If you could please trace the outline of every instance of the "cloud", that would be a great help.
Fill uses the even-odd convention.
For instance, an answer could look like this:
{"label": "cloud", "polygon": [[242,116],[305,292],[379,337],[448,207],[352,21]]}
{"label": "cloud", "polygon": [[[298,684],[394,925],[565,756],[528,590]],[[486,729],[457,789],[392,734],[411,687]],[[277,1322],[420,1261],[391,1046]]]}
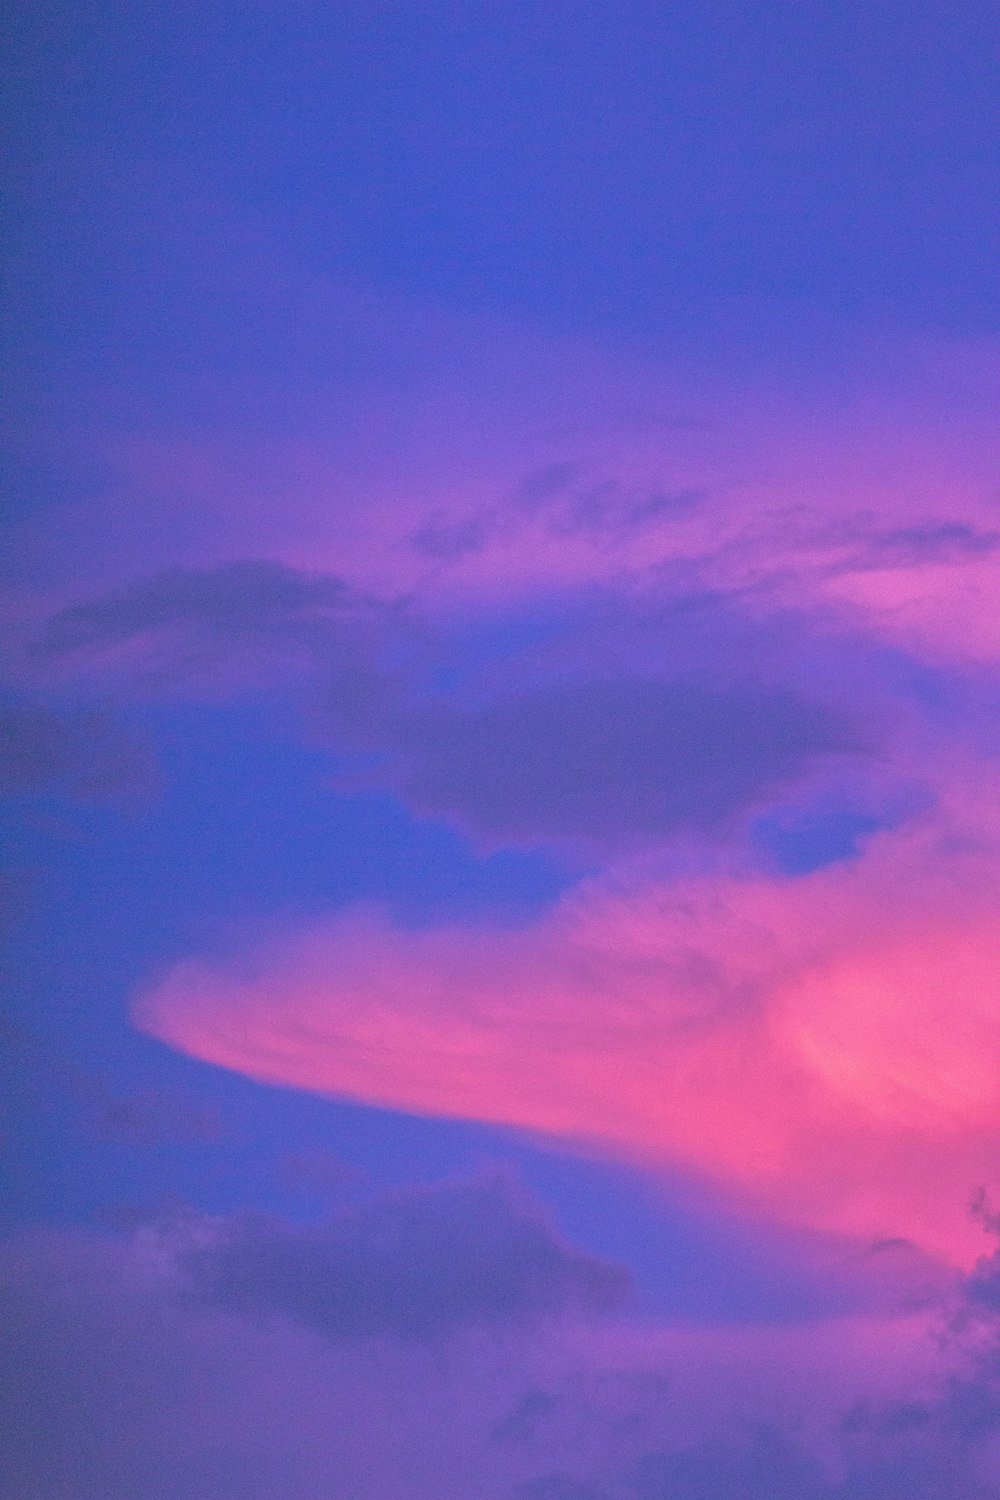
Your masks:
{"label": "cloud", "polygon": [[340,1213],[319,1229],[298,1229],[260,1218],[244,1217],[218,1226],[195,1226],[193,1247],[178,1251],[178,1262],[196,1295],[238,1313],[285,1315],[335,1340],[370,1336],[431,1337],[466,1327],[515,1327],[559,1314],[606,1312],[623,1303],[629,1282],[622,1269],[574,1250],[560,1242],[535,1207],[522,1200],[500,1176],[491,1178],[383,1198]]}
{"label": "cloud", "polygon": [[711,830],[810,770],[821,757],[861,750],[858,734],[828,710],[786,691],[747,688],[723,691],[695,682],[623,679],[552,684],[472,708],[436,704],[391,717],[385,727],[381,746],[393,756],[389,768],[377,774],[419,811],[448,815],[481,837],[509,841],[595,840],[612,845],[659,838],[685,830]]}
{"label": "cloud", "polygon": [[548,463],[527,473],[502,499],[464,514],[434,510],[411,532],[407,540],[416,553],[441,563],[460,564],[464,557],[482,553],[492,547],[508,545],[528,528],[536,529],[541,544],[578,537],[602,550],[614,549],[686,517],[709,499],[706,489],[689,484],[666,488],[647,479],[631,479],[609,474],[606,467],[571,460]]}
{"label": "cloud", "polygon": [[150,749],[134,735],[128,733],[107,714],[96,711],[54,710],[38,702],[10,697],[0,705],[0,796],[17,796],[52,793],[86,799],[107,797],[147,790],[155,776]]}
{"label": "cloud", "polygon": [[739,1500],[832,1500],[833,1492],[821,1463],[785,1433],[770,1427],[763,1427],[740,1440],[726,1435],[685,1450],[650,1455],[640,1462],[631,1489],[637,1500],[664,1500],[671,1496],[683,1496],[695,1500],[713,1500],[739,1496]]}
{"label": "cloud", "polygon": [[[870,682],[848,702],[849,654],[804,614],[757,620],[734,599],[665,584],[628,598],[602,591],[589,598],[551,596],[541,625],[530,606],[514,606],[487,621],[421,614],[414,603],[375,601],[332,577],[247,560],[214,570],[176,569],[54,615],[36,640],[36,659],[58,674],[110,676],[141,696],[220,692],[230,697],[269,684],[296,691],[311,733],[351,759],[340,785],[388,788],[418,813],[448,817],[480,841],[622,848],[689,833],[716,834],[763,801],[827,770],[871,758],[872,734],[859,707],[873,698]],[[793,639],[800,659],[790,671]]]}
{"label": "cloud", "polygon": [[513,1500],[608,1500],[609,1492],[606,1488],[560,1474],[549,1474],[519,1485],[513,1493]]}
{"label": "cloud", "polygon": [[465,1500],[468,1494],[500,1497],[525,1466],[517,1456],[498,1465],[489,1430],[557,1349],[556,1330],[618,1308],[628,1283],[623,1271],[562,1243],[539,1210],[498,1176],[379,1197],[314,1228],[238,1215],[224,1220],[178,1211],[121,1236],[36,1231],[0,1243],[0,1490],[24,1500],[165,1500],[192,1493],[206,1500],[276,1500],[287,1495],[378,1495],[397,1500]]}
{"label": "cloud", "polygon": [[610,481],[580,492],[566,514],[552,522],[551,529],[554,534],[570,535],[589,531],[596,536],[605,536],[611,545],[630,538],[645,529],[666,521],[675,521],[685,516],[708,499],[705,491],[693,488],[662,491],[655,489],[632,491]]}
{"label": "cloud", "polygon": [[[511,431],[475,464],[483,422],[447,447],[459,406],[446,394],[396,447],[377,438],[388,457],[359,513],[331,502],[336,447],[316,436],[272,447],[243,531],[235,526],[262,449],[200,443],[135,445],[133,481],[149,484],[154,469],[177,514],[203,509],[225,561],[154,573],[57,612],[41,635],[34,666],[101,684],[133,678],[172,702],[201,680],[231,692],[308,683],[308,733],[353,759],[338,788],[385,787],[417,813],[447,818],[481,842],[567,845],[596,876],[523,933],[399,931],[386,915],[359,914],[290,935],[233,973],[199,962],[178,968],[137,1010],[143,1024],[178,1047],[277,1082],[539,1129],[699,1170],[781,1214],[878,1238],[906,1233],[947,1254],[971,1254],[963,1207],[993,1162],[991,1056],[996,858],[990,844],[991,671],[974,680],[968,658],[996,661],[996,553],[977,449],[965,467],[958,431],[926,440],[918,403],[888,422],[886,390],[850,419],[741,399],[709,380],[692,405],[712,420],[588,441],[578,389],[563,415],[577,428],[569,448],[535,450]],[[797,881],[751,867],[776,802],[784,826],[802,827],[803,809],[832,805],[835,872],[789,856]],[[429,516],[460,530],[418,556],[412,535]],[[627,376],[649,405],[680,410],[660,382]],[[605,410],[628,404],[603,366],[592,383]],[[233,536],[262,550],[265,560],[232,560]],[[906,806],[895,821],[870,810]]]}
{"label": "cloud", "polygon": [[6,794],[12,791],[33,790],[63,775],[69,768],[71,758],[65,729],[60,719],[35,704],[18,704],[0,710],[0,789]]}
{"label": "cloud", "polygon": [[995,917],[998,853],[986,794],[964,814],[934,812],[871,838],[859,856],[795,878],[740,870],[659,874],[655,862],[610,871],[573,890],[535,925],[512,932],[478,928],[397,928],[371,909],[293,932],[234,968],[183,963],[135,1007],[139,1026],[185,1052],[263,1080],[423,1112],[513,1125],[705,1173],[741,1200],[791,1220],[874,1240],[909,1237],[928,1250],[969,1264],[984,1242],[967,1209],[975,1190],[994,1181],[1000,1097],[997,1072],[1000,948]]}
{"label": "cloud", "polygon": [[129,587],[62,610],[51,618],[38,644],[40,651],[58,653],[121,643],[155,631],[180,627],[203,627],[223,634],[260,636],[269,630],[288,630],[344,618],[358,603],[343,581],[325,575],[311,576],[276,563],[252,560],[235,562],[215,569],[175,568],[140,581]]}
{"label": "cloud", "polygon": [[[939,1338],[940,1318],[838,1320],[778,1330],[641,1326],[621,1320],[444,1325],[433,1342],[381,1324],[376,1338],[345,1337],[274,1298],[273,1289],[243,1306],[190,1288],[195,1249],[211,1254],[229,1232],[246,1244],[244,1221],[194,1218],[142,1228],[129,1236],[34,1232],[0,1242],[0,1488],[21,1500],[150,1500],[284,1500],[288,1497],[380,1495],[381,1500],[545,1500],[606,1496],[611,1500],[735,1500],[876,1500],[978,1500],[993,1491],[996,1384],[987,1361]],[[459,1193],[452,1206],[477,1227],[477,1198]],[[995,1316],[984,1344],[996,1353]]]}
{"label": "cloud", "polygon": [[[506,1123],[705,1173],[742,1200],[797,1221],[878,1240],[900,1235],[966,1263],[976,1244],[965,1205],[993,1170],[996,1093],[992,1078],[997,862],[985,678],[928,668],[856,623],[736,583],[713,590],[670,571],[655,579],[513,601],[495,609],[378,602],[334,577],[245,561],[210,570],[175,570],[56,616],[43,640],[53,662],[127,660],[181,692],[203,671],[237,687],[244,666],[253,679],[308,682],[308,733],[342,753],[339,789],[386,787],[417,813],[445,817],[483,843],[552,844],[600,870],[534,925],[512,935],[458,928],[407,932],[371,910],[291,933],[232,973],[198,962],[177,968],[135,1011],[141,1025],[180,1049],[267,1080],[427,1112]],[[786,858],[795,879],[758,868],[768,828],[802,827],[810,808],[833,807],[833,833],[813,838],[821,857]],[[951,522],[891,543],[936,554],[957,544]],[[817,579],[824,554],[806,525],[801,540]],[[852,525],[842,548],[893,528]],[[972,566],[993,565],[993,552],[975,545]]]}
{"label": "cloud", "polygon": [[501,1500],[502,1492],[482,1455],[480,1433],[525,1367],[525,1358],[496,1358],[486,1346],[449,1358],[439,1351],[390,1342],[375,1350],[353,1351],[279,1318],[267,1323],[184,1301],[142,1244],[94,1237],[37,1235],[0,1247],[0,1400],[3,1404],[0,1491],[23,1500],[169,1500],[196,1495],[201,1500],[282,1500],[287,1497],[378,1495],[386,1500],[465,1500],[470,1492]]}
{"label": "cloud", "polygon": [[[705,1333],[695,1332],[685,1344],[663,1339],[659,1365],[598,1364],[545,1391],[529,1392],[518,1410],[531,1408],[536,1418],[521,1440],[561,1461],[512,1490],[513,1500],[729,1500],[980,1500],[995,1493],[1000,1476],[1000,1395],[996,1366],[999,1330],[994,1314],[977,1350],[946,1333],[943,1322],[924,1326],[924,1338],[937,1346],[936,1369],[929,1366],[918,1339],[908,1347],[912,1376],[891,1395],[887,1361],[906,1361],[899,1329],[883,1325],[881,1354],[874,1323],[845,1337],[845,1330],[813,1329],[814,1344],[828,1347],[818,1360],[795,1335],[784,1351],[751,1337],[726,1350]],[[884,1380],[883,1390],[869,1389],[860,1362],[866,1345]]]}
{"label": "cloud", "polygon": [[927,521],[913,526],[902,526],[881,532],[876,531],[866,538],[863,554],[852,562],[852,566],[897,567],[919,566],[928,563],[951,563],[959,565],[969,560],[986,556],[1000,548],[1000,532],[982,529],[959,520],[945,521]]}
{"label": "cloud", "polygon": [[366,662],[387,612],[331,575],[307,572],[264,560],[239,560],[215,568],[174,568],[55,612],[38,630],[28,652],[35,672],[138,684],[171,693],[197,686],[213,686],[231,694],[282,678],[292,667],[298,677],[317,660],[330,661],[345,656],[358,663]]}

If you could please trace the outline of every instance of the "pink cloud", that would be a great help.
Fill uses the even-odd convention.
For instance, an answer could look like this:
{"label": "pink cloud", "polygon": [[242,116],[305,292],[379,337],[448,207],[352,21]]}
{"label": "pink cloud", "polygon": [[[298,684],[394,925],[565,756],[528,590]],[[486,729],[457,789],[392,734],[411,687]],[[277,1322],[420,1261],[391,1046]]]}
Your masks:
{"label": "pink cloud", "polygon": [[234,972],[198,962],[180,966],[136,1007],[140,1026],[186,1052],[263,1080],[421,1112],[507,1124],[630,1156],[653,1166],[684,1165],[723,1185],[737,1202],[796,1223],[877,1240],[904,1235],[932,1253],[969,1264],[986,1243],[968,1208],[976,1188],[992,1184],[1000,1136],[1000,933],[996,925],[997,843],[981,811],[978,820],[941,817],[873,839],[860,859],[795,879],[733,874],[662,878],[623,868],[578,889],[535,927],[518,932],[455,928],[397,929],[375,910],[357,912],[292,935]]}

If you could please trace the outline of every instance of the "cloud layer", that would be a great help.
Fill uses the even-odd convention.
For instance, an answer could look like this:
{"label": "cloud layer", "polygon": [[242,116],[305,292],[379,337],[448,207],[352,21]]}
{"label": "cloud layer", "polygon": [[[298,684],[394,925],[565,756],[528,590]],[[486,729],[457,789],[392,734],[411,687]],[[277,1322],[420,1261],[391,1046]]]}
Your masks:
{"label": "cloud layer", "polygon": [[[995,1369],[997,1313],[982,1291],[995,1280],[995,1260],[984,1262],[973,1283],[936,1308],[893,1318],[836,1319],[802,1328],[652,1328],[620,1319],[581,1321],[562,1295],[566,1276],[606,1289],[613,1274],[547,1234],[544,1268],[535,1251],[522,1255],[527,1206],[482,1180],[379,1201],[328,1229],[176,1214],[121,1236],[25,1234],[0,1244],[3,1317],[0,1474],[6,1491],[26,1500],[169,1500],[187,1492],[209,1500],[383,1496],[387,1500],[565,1500],[672,1500],[675,1495],[711,1500],[980,1500],[996,1488],[1000,1408]],[[541,1324],[500,1286],[483,1294],[451,1279],[472,1244],[541,1293],[551,1317]],[[426,1279],[438,1315],[415,1326],[401,1309],[396,1250],[418,1242],[410,1274]]]}

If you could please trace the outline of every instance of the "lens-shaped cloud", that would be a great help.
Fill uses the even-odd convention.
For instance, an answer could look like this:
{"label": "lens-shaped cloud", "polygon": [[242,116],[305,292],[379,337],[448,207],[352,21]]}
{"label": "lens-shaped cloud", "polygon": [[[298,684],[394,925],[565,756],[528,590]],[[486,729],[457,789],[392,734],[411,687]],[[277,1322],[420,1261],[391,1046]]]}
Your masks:
{"label": "lens-shaped cloud", "polygon": [[967,1261],[983,1243],[968,1208],[976,1189],[990,1184],[1000,1133],[1000,934],[994,917],[998,851],[980,826],[977,839],[934,815],[900,831],[875,836],[860,857],[800,877],[607,875],[576,890],[536,926],[512,933],[468,928],[401,930],[375,910],[357,912],[291,935],[235,973],[196,963],[179,967],[136,1008],[139,1025],[187,1052],[261,1079],[422,1112],[510,1124],[664,1164],[699,1169],[742,1198],[789,1219],[875,1239],[906,1235],[934,1252]]}

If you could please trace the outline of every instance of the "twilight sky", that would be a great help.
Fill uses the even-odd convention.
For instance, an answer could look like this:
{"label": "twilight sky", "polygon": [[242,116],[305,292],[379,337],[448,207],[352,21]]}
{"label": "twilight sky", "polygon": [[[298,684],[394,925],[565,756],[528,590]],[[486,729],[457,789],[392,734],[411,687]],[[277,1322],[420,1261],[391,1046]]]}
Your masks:
{"label": "twilight sky", "polygon": [[0,1152],[0,1498],[23,1500],[982,1500],[1000,1497],[1000,305],[1000,25],[986,0],[580,0],[505,6],[462,0],[251,0],[251,4],[36,3],[15,11],[7,98],[6,427],[0,635]]}

